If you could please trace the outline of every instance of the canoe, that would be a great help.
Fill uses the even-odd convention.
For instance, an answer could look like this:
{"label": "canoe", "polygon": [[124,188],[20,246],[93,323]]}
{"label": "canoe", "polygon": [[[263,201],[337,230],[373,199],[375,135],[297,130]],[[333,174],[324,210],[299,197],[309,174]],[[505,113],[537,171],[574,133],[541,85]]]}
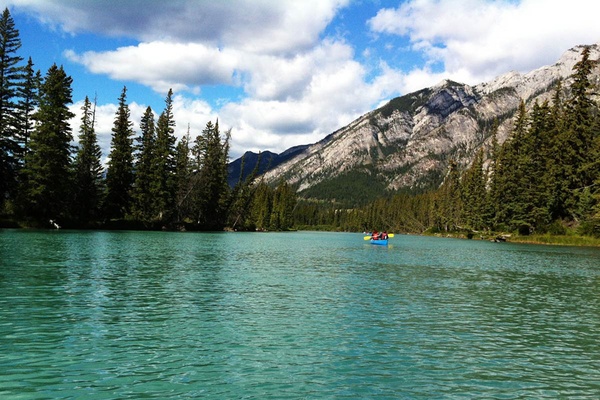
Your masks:
{"label": "canoe", "polygon": [[371,244],[378,245],[387,245],[388,243],[388,239],[380,239],[376,240],[370,239]]}

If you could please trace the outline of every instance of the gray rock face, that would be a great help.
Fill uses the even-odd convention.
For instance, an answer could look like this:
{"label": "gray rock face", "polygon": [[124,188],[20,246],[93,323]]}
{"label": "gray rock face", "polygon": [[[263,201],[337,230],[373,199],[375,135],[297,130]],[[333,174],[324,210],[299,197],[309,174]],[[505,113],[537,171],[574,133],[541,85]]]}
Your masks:
{"label": "gray rock face", "polygon": [[[464,166],[469,164],[478,149],[490,147],[492,125],[495,120],[499,122],[498,140],[501,144],[512,130],[514,114],[522,98],[528,106],[551,99],[556,82],[562,78],[564,87],[569,88],[569,77],[573,71],[573,66],[581,59],[582,45],[566,51],[558,62],[551,66],[545,66],[525,74],[510,72],[485,83],[471,86],[446,80],[435,86],[391,100],[388,104],[364,115],[318,142],[309,146],[294,157],[264,175],[265,180],[273,182],[282,177],[301,191],[325,180],[331,179],[350,170],[363,170],[382,179],[390,190],[405,188],[418,188],[441,182],[451,159]],[[591,45],[590,59],[596,60],[600,59],[600,44]],[[599,69],[595,68],[593,79],[599,80]]]}

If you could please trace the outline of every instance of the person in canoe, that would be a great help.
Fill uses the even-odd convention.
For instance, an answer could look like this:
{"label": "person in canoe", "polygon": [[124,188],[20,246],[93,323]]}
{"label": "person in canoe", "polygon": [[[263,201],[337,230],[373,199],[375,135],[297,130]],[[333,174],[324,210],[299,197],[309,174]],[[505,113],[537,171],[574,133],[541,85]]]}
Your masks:
{"label": "person in canoe", "polygon": [[364,235],[364,240],[370,240],[372,243],[377,244],[387,244],[389,238],[393,238],[395,234],[391,233],[389,234],[385,231],[379,232],[375,230],[366,235],[365,237]]}
{"label": "person in canoe", "polygon": [[387,231],[379,232],[375,230],[374,230],[371,235],[371,239],[374,240],[387,240],[389,236],[388,235]]}

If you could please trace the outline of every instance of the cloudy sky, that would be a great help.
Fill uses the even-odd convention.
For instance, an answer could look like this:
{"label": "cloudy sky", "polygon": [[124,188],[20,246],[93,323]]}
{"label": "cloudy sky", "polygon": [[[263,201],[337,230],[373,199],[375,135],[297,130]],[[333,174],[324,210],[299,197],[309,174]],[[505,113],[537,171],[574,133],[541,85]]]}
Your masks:
{"label": "cloudy sky", "polygon": [[[53,63],[63,66],[73,78],[73,109],[79,112],[84,96],[97,97],[97,130],[105,156],[109,153],[110,135],[118,98],[124,85],[128,90],[128,101],[136,130],[143,110],[150,105],[157,116],[163,110],[165,97],[170,87],[175,92],[174,109],[178,137],[189,131],[194,138],[209,121],[219,120],[221,129],[232,129],[232,160],[247,150],[280,152],[294,145],[313,143],[391,98],[433,85],[446,78],[470,84],[480,83],[511,70],[525,72],[555,62],[565,50],[579,44],[592,44],[600,41],[600,2],[591,0],[169,0],[0,0],[0,7],[10,9],[22,41],[21,55],[26,59],[31,56],[36,68],[44,74]],[[77,118],[72,125],[76,136],[80,122]]]}

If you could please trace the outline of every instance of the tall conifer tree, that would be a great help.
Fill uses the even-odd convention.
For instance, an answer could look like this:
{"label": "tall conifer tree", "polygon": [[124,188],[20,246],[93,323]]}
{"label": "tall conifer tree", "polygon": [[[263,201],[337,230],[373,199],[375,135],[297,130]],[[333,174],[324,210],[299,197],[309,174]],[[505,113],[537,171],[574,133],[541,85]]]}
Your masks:
{"label": "tall conifer tree", "polygon": [[96,104],[92,105],[88,97],[86,95],[82,109],[82,115],[79,133],[79,145],[75,160],[75,203],[74,212],[80,224],[86,225],[100,217],[100,210],[103,191],[103,168],[101,162],[101,150],[98,143],[94,125],[95,121],[95,110]]}
{"label": "tall conifer tree", "polygon": [[590,227],[589,232],[598,238],[600,235],[600,117],[596,115],[594,129],[595,135],[592,148],[592,156],[595,161],[591,165],[592,172],[595,177],[595,180],[591,190],[591,194],[593,199],[592,209],[588,219],[587,223]]}
{"label": "tall conifer tree", "polygon": [[229,202],[229,187],[227,181],[227,167],[230,131],[226,132],[225,138],[221,138],[218,121],[214,125],[209,121],[201,135],[196,138],[193,152],[196,162],[195,168],[199,171],[195,187],[195,207],[198,224],[204,229],[213,230],[223,229],[226,219],[226,212]]}
{"label": "tall conifer tree", "polygon": [[569,178],[572,183],[570,188],[572,192],[571,214],[577,219],[585,217],[581,212],[582,204],[577,204],[581,201],[586,202],[587,198],[586,188],[592,185],[595,178],[592,174],[594,161],[592,148],[594,137],[592,112],[594,103],[591,97],[591,88],[590,75],[595,63],[590,57],[590,49],[587,45],[583,50],[581,60],[574,65],[573,83],[571,87],[572,95],[567,104],[566,116],[568,127],[565,131],[566,135],[566,145],[570,153],[567,162],[571,164],[570,168],[571,174]]}
{"label": "tall conifer tree", "polygon": [[145,222],[149,222],[156,217],[156,211],[154,207],[154,199],[152,191],[154,163],[154,158],[156,139],[156,129],[155,125],[154,114],[151,108],[148,106],[141,119],[140,124],[141,136],[136,139],[138,143],[136,147],[137,153],[135,168],[135,181],[133,191],[133,214],[136,219]]}
{"label": "tall conifer tree", "polygon": [[449,163],[449,171],[447,176],[439,191],[438,215],[439,229],[445,231],[455,231],[462,223],[461,217],[463,210],[461,194],[460,173],[456,161],[452,160]]}
{"label": "tall conifer tree", "polygon": [[172,107],[172,99],[173,91],[169,90],[165,102],[165,108],[158,118],[156,144],[154,151],[154,166],[152,188],[152,193],[154,200],[155,208],[158,213],[158,219],[162,221],[168,221],[172,216],[174,210],[175,200],[175,182],[174,177],[176,165],[175,154],[175,147],[176,139],[174,135],[174,130],[175,124]]}
{"label": "tall conifer tree", "polygon": [[464,205],[463,213],[465,217],[465,221],[468,227],[475,230],[480,230],[484,228],[484,220],[486,205],[486,180],[483,167],[483,149],[480,149],[476,154],[475,158],[471,166],[463,175],[461,186],[462,201]]}
{"label": "tall conifer tree", "polygon": [[491,142],[489,152],[489,161],[487,172],[487,191],[485,204],[486,206],[484,220],[485,226],[494,229],[497,223],[496,216],[496,206],[500,197],[497,178],[499,163],[500,146],[497,139],[499,124],[496,119],[492,125]]}
{"label": "tall conifer tree", "polygon": [[26,215],[44,223],[51,219],[64,219],[69,217],[69,201],[72,193],[71,158],[72,148],[70,143],[73,139],[69,121],[74,115],[67,106],[72,103],[72,78],[66,75],[62,67],[57,67],[55,63],[49,70],[40,89],[40,98],[39,107],[34,116],[37,123],[31,137],[31,150],[27,153],[23,175],[23,207]]}
{"label": "tall conifer tree", "polygon": [[[292,228],[294,223],[293,218],[293,211],[296,204],[296,194],[292,187],[286,182],[282,180],[275,189],[272,196],[273,201],[272,206],[270,221],[271,228],[277,230],[287,230]],[[338,215],[337,211],[334,215]]]}
{"label": "tall conifer tree", "polygon": [[533,229],[539,229],[549,225],[551,219],[550,202],[550,195],[552,183],[550,167],[550,162],[552,155],[552,124],[550,120],[551,109],[547,101],[540,105],[536,102],[531,112],[530,123],[524,142],[524,148],[520,168],[522,168],[521,199],[524,215],[522,219]]}
{"label": "tall conifer tree", "polygon": [[121,94],[112,130],[111,151],[109,157],[106,179],[107,192],[106,197],[106,217],[116,219],[122,219],[129,213],[131,205],[131,190],[134,178],[133,163],[133,134],[132,123],[130,119],[130,111],[127,102],[127,89],[124,87]]}
{"label": "tall conifer tree", "polygon": [[587,46],[582,50],[581,59],[573,68],[574,72],[572,76],[571,95],[565,103],[564,112],[564,120],[557,141],[559,160],[556,170],[557,179],[560,184],[558,190],[560,202],[555,208],[560,217],[570,220],[578,220],[581,216],[578,210],[579,198],[586,188],[592,184],[595,178],[590,172],[589,166],[593,163],[592,154],[593,134],[593,113],[594,104],[591,98],[591,89],[590,74],[594,66],[594,61],[589,59],[591,49]]}
{"label": "tall conifer tree", "polygon": [[523,170],[520,164],[522,160],[523,154],[524,139],[528,128],[528,118],[525,103],[521,100],[516,116],[513,129],[509,137],[502,147],[496,168],[495,178],[499,197],[496,199],[497,203],[497,217],[499,222],[509,224],[509,227],[514,227],[523,216],[522,201],[521,193],[523,180]]}
{"label": "tall conifer tree", "polygon": [[18,143],[18,151],[17,155],[19,164],[23,164],[25,155],[29,147],[29,139],[33,130],[34,126],[33,114],[38,104],[38,94],[41,81],[41,75],[40,71],[34,71],[32,59],[30,57],[26,66],[25,66],[22,84],[19,88],[18,93],[17,116],[15,126],[16,130],[15,137]]}
{"label": "tall conifer tree", "polygon": [[262,181],[256,184],[253,194],[250,211],[250,219],[256,230],[267,230],[271,225],[271,220],[273,200],[273,190],[264,182]]}
{"label": "tall conifer tree", "polygon": [[183,222],[189,218],[193,218],[192,209],[193,204],[192,199],[191,192],[193,181],[193,166],[190,157],[190,129],[188,125],[188,133],[178,141],[176,148],[176,163],[175,174],[177,222]]}
{"label": "tall conifer tree", "polygon": [[566,170],[563,165],[566,158],[563,150],[563,132],[566,123],[565,118],[565,109],[563,97],[563,88],[562,81],[558,81],[552,98],[551,113],[549,120],[550,152],[550,157],[547,161],[549,168],[549,183],[549,194],[548,203],[549,211],[553,220],[559,219],[565,217],[567,213],[565,207],[569,193],[568,184],[565,178]]}
{"label": "tall conifer tree", "polygon": [[15,126],[16,112],[16,98],[21,82],[22,69],[19,65],[23,58],[16,54],[21,46],[21,41],[13,19],[6,7],[0,18],[0,208],[9,191],[14,187],[18,161],[17,156],[19,152]]}

